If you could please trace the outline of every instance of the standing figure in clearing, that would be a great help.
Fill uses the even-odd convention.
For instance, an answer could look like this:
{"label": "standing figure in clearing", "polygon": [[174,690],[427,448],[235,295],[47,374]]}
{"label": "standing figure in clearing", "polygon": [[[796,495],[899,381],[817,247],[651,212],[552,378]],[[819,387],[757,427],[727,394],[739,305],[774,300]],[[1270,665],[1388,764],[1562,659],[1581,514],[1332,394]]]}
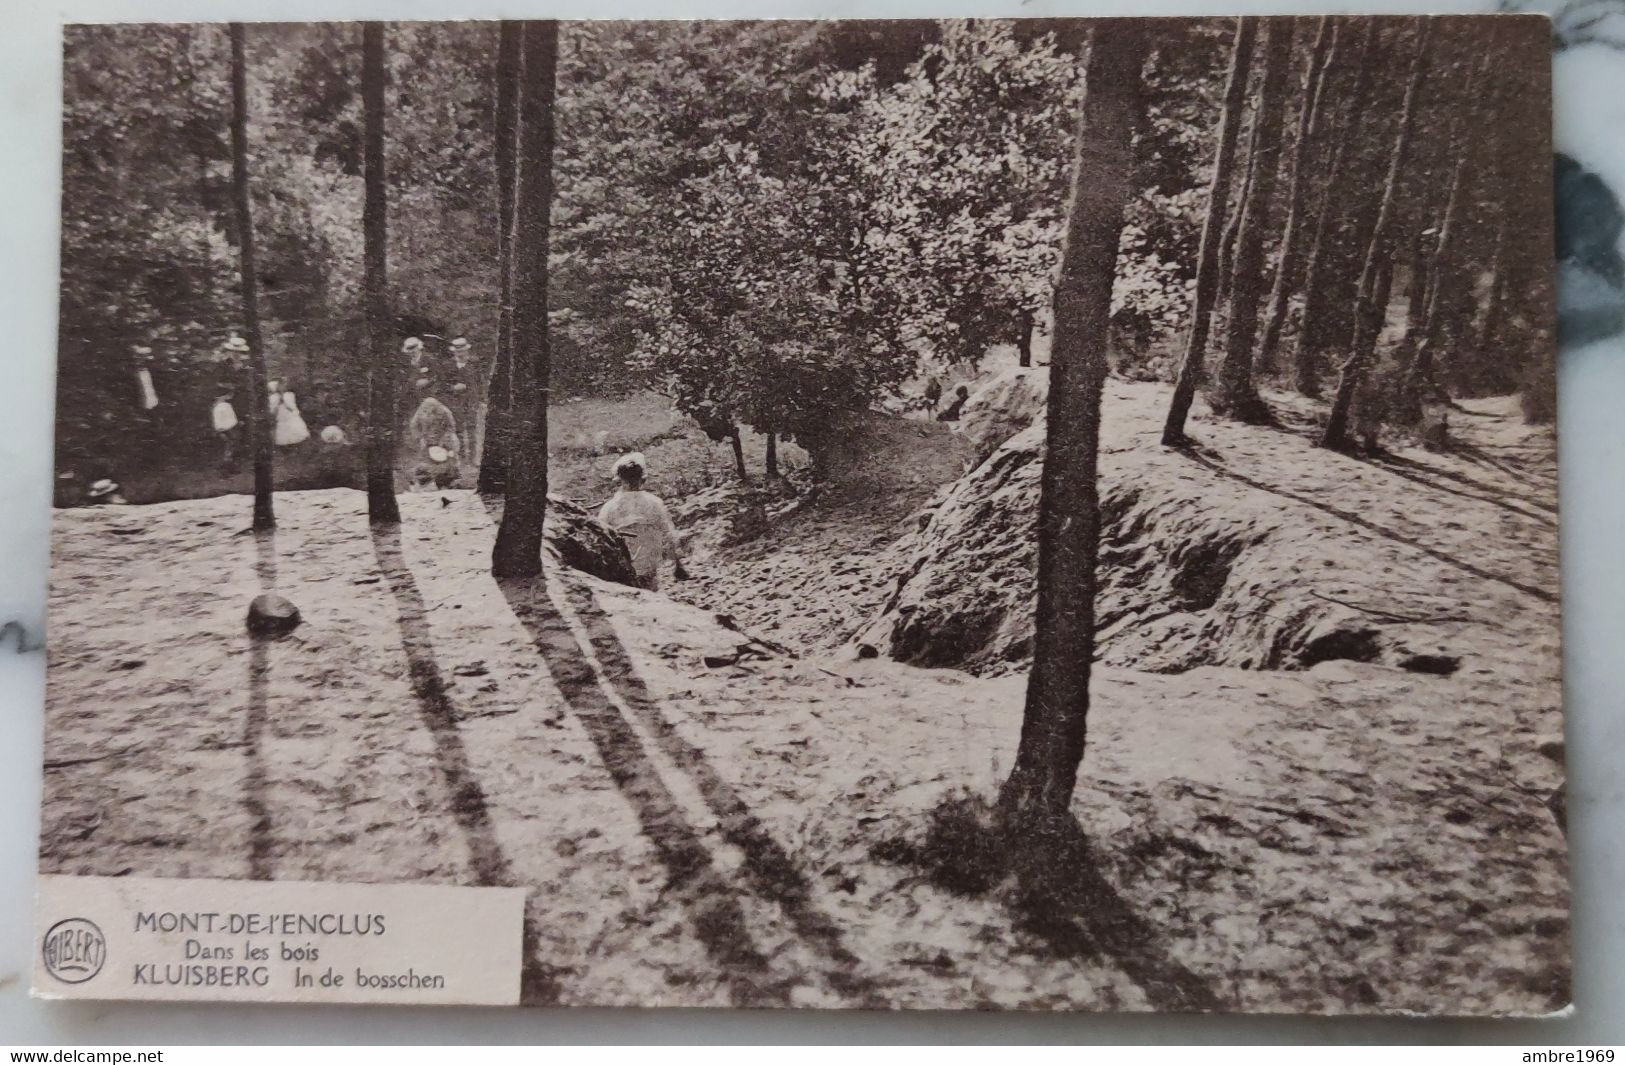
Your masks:
{"label": "standing figure in clearing", "polygon": [[639,586],[649,590],[658,589],[660,563],[666,558],[681,559],[681,541],[667,508],[659,497],[643,488],[647,462],[640,452],[631,452],[617,461],[613,471],[621,483],[616,493],[601,509],[599,519],[606,526],[626,539]]}
{"label": "standing figure in clearing", "polygon": [[459,430],[465,440],[471,439],[479,383],[481,379],[472,361],[470,341],[460,336],[452,340],[447,348],[451,360],[442,367],[442,399],[457,417]]}
{"label": "standing figure in clearing", "polygon": [[219,443],[219,468],[224,472],[235,472],[239,465],[241,447],[238,439],[243,435],[236,410],[237,396],[247,372],[248,343],[234,331],[225,343],[216,363],[215,398],[210,411],[210,421]]}
{"label": "standing figure in clearing", "polygon": [[424,397],[408,423],[407,434],[416,461],[411,474],[413,486],[421,487],[432,483],[436,488],[448,488],[455,484],[459,475],[459,461],[462,450],[455,417],[446,405],[432,395]]}

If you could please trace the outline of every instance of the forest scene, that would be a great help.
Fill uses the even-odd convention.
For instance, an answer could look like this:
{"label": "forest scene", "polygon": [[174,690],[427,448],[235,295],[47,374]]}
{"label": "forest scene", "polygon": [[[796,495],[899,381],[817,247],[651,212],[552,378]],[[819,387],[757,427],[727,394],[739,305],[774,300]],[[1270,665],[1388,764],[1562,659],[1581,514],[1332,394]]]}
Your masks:
{"label": "forest scene", "polygon": [[1327,17],[750,22],[495,22],[69,26],[64,47],[62,250],[42,873],[524,887],[524,1002],[575,1005],[1543,1014],[1569,1002],[1569,932],[1559,640],[1554,279],[1560,266],[1619,279],[1618,250],[1554,236],[1553,187],[1587,178],[1551,145],[1550,23],[1528,16]]}

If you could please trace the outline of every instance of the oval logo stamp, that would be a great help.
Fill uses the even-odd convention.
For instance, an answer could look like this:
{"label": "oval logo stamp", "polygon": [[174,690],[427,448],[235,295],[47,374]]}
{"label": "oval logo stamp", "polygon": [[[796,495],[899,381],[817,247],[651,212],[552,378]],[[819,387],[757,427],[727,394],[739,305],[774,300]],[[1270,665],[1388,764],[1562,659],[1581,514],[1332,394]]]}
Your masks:
{"label": "oval logo stamp", "polygon": [[106,940],[98,926],[87,919],[71,918],[54,923],[44,936],[42,951],[45,967],[52,976],[65,983],[75,984],[87,982],[100,972],[106,958]]}

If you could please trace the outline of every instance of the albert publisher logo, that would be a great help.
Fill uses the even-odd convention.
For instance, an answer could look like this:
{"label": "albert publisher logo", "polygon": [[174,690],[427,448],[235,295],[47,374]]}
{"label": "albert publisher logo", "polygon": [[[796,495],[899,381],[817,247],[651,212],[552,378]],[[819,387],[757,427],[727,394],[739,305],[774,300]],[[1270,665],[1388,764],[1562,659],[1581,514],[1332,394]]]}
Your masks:
{"label": "albert publisher logo", "polygon": [[90,980],[100,972],[106,958],[106,940],[97,925],[87,919],[73,918],[57,922],[45,934],[42,951],[45,967],[52,976],[64,983],[77,984]]}

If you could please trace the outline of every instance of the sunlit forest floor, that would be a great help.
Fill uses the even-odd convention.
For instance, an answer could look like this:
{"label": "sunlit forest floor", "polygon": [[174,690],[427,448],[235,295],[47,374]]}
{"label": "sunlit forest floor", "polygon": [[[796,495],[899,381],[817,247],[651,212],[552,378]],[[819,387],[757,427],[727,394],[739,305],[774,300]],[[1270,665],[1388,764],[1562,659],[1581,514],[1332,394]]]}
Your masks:
{"label": "sunlit forest floor", "polygon": [[[910,861],[945,796],[993,793],[1012,761],[1025,681],[855,658],[839,644],[884,595],[910,510],[956,474],[962,455],[934,422],[884,426],[865,492],[828,491],[774,533],[733,547],[702,526],[695,588],[673,590],[731,614],[784,648],[753,642],[700,606],[555,569],[540,583],[499,584],[486,573],[494,523],[480,499],[464,490],[407,494],[399,532],[369,534],[362,494],[346,489],[281,493],[275,536],[249,536],[244,497],[59,511],[54,540],[43,870],[66,873],[511,884],[528,887],[532,1001],[583,1004],[1478,1012],[1546,1012],[1568,1000],[1565,842],[1548,800],[1561,783],[1554,446],[1549,431],[1524,427],[1512,399],[1475,401],[1451,423],[1464,447],[1446,455],[1405,448],[1376,463],[1310,448],[1307,403],[1284,404],[1282,429],[1214,425],[1199,405],[1194,456],[1155,445],[1166,388],[1113,382],[1108,392],[1103,465],[1111,476],[1169,486],[1160,521],[1203,513],[1263,516],[1286,581],[1237,575],[1271,612],[1323,593],[1391,614],[1372,622],[1453,661],[1449,674],[1339,658],[1289,672],[1207,665],[1174,673],[1100,668],[1074,812],[1089,841],[1081,906],[1046,910],[1008,884],[957,891]],[[299,605],[305,622],[283,640],[251,642],[242,623],[249,598],[273,587]]]}

